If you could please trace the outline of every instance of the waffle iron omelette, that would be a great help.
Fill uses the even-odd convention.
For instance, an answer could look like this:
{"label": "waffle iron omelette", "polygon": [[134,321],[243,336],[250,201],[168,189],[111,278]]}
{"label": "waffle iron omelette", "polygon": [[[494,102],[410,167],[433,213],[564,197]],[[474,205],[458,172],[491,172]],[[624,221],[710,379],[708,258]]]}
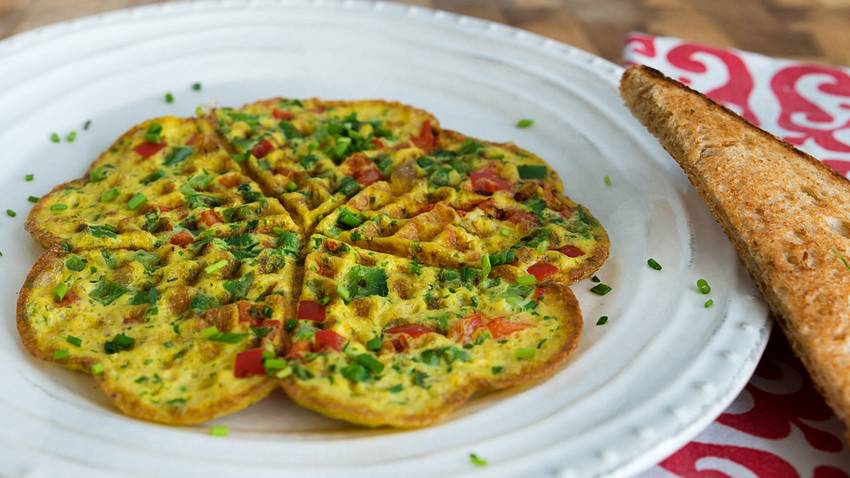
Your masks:
{"label": "waffle iron omelette", "polygon": [[25,227],[46,249],[27,277],[18,299],[17,322],[23,344],[35,356],[91,375],[120,411],[130,416],[168,424],[193,424],[243,409],[280,386],[296,403],[331,417],[366,426],[422,427],[441,420],[475,393],[527,382],[551,373],[563,364],[578,341],[582,325],[580,308],[568,285],[593,274],[607,258],[609,243],[604,227],[584,207],[565,197],[559,176],[539,157],[512,144],[491,143],[443,129],[430,113],[398,103],[375,100],[349,101],[296,100],[276,98],[236,108],[219,108],[198,118],[158,117],[131,128],[93,163],[83,178],[59,185],[33,207]]}

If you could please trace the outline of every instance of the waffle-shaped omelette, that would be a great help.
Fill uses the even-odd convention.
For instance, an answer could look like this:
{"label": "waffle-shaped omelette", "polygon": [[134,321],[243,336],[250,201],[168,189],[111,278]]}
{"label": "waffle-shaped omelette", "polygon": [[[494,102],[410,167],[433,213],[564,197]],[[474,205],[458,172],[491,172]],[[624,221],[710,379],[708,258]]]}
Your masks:
{"label": "waffle-shaped omelette", "polygon": [[593,273],[607,258],[609,243],[604,229],[587,209],[564,196],[559,176],[540,158],[512,144],[491,143],[441,129],[436,118],[424,111],[394,102],[297,100],[274,98],[238,108],[219,108],[200,118],[163,117],[144,122],[128,131],[93,163],[84,178],[59,185],[34,206],[26,227],[47,249],[28,276],[18,300],[18,328],[25,347],[37,357],[91,374],[120,410],[130,416],[170,424],[196,423],[245,408],[280,385],[297,403],[331,417],[367,426],[418,427],[443,419],[475,392],[507,387],[553,373],[578,342],[582,324],[580,308],[568,285]]}

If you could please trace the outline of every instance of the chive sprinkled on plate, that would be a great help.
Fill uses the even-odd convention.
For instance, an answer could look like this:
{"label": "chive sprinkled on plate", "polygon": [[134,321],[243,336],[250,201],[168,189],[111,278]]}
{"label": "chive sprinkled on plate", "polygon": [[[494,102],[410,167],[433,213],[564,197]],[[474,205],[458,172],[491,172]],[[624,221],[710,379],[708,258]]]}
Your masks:
{"label": "chive sprinkled on plate", "polygon": [[534,125],[534,119],[524,118],[519,120],[518,120],[516,124],[516,127],[522,129],[528,128]]}
{"label": "chive sprinkled on plate", "polygon": [[600,283],[589,290],[591,292],[598,295],[603,296],[609,293],[612,289],[611,287],[603,283]]}
{"label": "chive sprinkled on plate", "polygon": [[172,93],[171,92],[167,92],[164,96],[166,103],[173,103],[174,101],[174,97]]}
{"label": "chive sprinkled on plate", "polygon": [[601,282],[601,278],[600,280],[596,275],[592,276],[590,280],[595,283],[597,283]]}
{"label": "chive sprinkled on plate", "polygon": [[608,321],[608,316],[602,316],[597,320],[596,325],[598,326],[605,325]]}
{"label": "chive sprinkled on plate", "polygon": [[472,464],[476,466],[481,467],[487,466],[488,462],[484,459],[479,456],[475,453],[470,453],[469,455],[469,459]]}
{"label": "chive sprinkled on plate", "polygon": [[91,119],[85,121],[82,128],[86,131],[91,127],[92,121]]}
{"label": "chive sprinkled on plate", "polygon": [[77,132],[73,130],[68,133],[67,134],[65,138],[66,142],[70,142],[68,143],[74,142],[77,136]]}
{"label": "chive sprinkled on plate", "polygon": [[609,187],[612,186],[612,181],[610,177],[611,176],[605,175],[603,179],[605,185]]}
{"label": "chive sprinkled on plate", "polygon": [[708,294],[711,292],[711,288],[709,284],[706,280],[701,278],[702,279],[697,280],[696,285],[699,292],[703,294]]}
{"label": "chive sprinkled on plate", "polygon": [[712,307],[714,303],[712,299],[708,299],[704,304],[704,308],[708,308]]}
{"label": "chive sprinkled on plate", "polygon": [[653,269],[658,271],[662,270],[662,267],[655,259],[651,258],[647,261],[648,266]]}
{"label": "chive sprinkled on plate", "polygon": [[56,143],[57,143],[61,142],[61,138],[59,134],[56,132],[52,132],[49,137],[51,142]]}
{"label": "chive sprinkled on plate", "polygon": [[36,196],[29,196],[28,199],[29,202],[33,203],[37,203],[40,198]]}
{"label": "chive sprinkled on plate", "polygon": [[34,174],[26,174],[24,177],[25,181],[30,182],[34,180]]}
{"label": "chive sprinkled on plate", "polygon": [[7,208],[6,213],[9,217],[16,217],[16,215],[17,215],[15,211]]}
{"label": "chive sprinkled on plate", "polygon": [[217,437],[226,437],[229,435],[230,431],[228,427],[224,425],[212,425],[209,430],[209,435]]}
{"label": "chive sprinkled on plate", "polygon": [[199,82],[194,82],[191,87],[193,91],[201,91],[202,87],[202,84]]}

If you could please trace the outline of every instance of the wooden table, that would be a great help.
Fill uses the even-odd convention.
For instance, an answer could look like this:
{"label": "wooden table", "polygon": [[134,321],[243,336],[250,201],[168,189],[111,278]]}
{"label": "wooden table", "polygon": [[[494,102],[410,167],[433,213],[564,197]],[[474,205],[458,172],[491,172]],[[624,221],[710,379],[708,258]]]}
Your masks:
{"label": "wooden table", "polygon": [[[601,55],[619,63],[624,35],[631,30],[682,37],[717,46],[731,46],[768,55],[810,60],[850,66],[850,0],[407,0],[402,3],[423,5],[498,21],[539,33]],[[113,9],[156,2],[152,0],[0,0],[0,38],[50,23]]]}

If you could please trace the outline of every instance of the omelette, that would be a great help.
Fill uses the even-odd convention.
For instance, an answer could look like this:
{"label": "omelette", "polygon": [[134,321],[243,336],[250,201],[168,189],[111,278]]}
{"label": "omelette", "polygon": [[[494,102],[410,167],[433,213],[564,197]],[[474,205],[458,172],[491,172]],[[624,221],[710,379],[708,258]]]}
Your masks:
{"label": "omelette", "polygon": [[581,310],[568,285],[592,275],[608,257],[609,241],[604,228],[588,209],[565,196],[559,175],[538,156],[511,143],[493,143],[443,129],[431,113],[403,104],[378,100],[332,101],[273,98],[234,108],[221,107],[195,118],[159,117],[134,126],[96,159],[82,178],[58,185],[32,208],[25,227],[46,249],[27,277],[18,299],[17,323],[22,342],[32,355],[90,375],[121,412],[136,418],[174,425],[197,423],[243,409],[280,387],[298,404],[328,416],[364,426],[420,427],[442,420],[476,392],[503,388],[549,375],[564,363],[578,342],[582,326]]}

